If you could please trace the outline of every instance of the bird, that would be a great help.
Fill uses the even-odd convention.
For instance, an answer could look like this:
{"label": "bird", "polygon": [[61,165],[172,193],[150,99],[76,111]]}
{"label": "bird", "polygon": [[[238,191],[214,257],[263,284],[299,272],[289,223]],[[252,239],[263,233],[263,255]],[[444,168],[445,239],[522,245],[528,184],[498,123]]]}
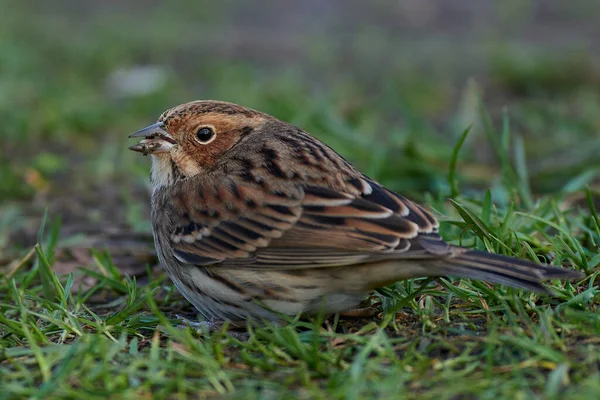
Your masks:
{"label": "bird", "polygon": [[176,106],[162,113],[157,122],[130,135],[140,141],[128,149],[151,157],[151,221],[158,260],[183,296],[207,319],[224,321],[279,320],[283,317],[307,314],[352,312],[372,290],[411,278],[450,276],[480,280],[543,293],[551,293],[541,282],[549,280],[570,280],[583,278],[580,272],[449,244],[440,236],[438,219],[424,207],[385,187],[361,172],[334,150],[302,129],[262,112],[232,103],[212,100],[198,100]]}

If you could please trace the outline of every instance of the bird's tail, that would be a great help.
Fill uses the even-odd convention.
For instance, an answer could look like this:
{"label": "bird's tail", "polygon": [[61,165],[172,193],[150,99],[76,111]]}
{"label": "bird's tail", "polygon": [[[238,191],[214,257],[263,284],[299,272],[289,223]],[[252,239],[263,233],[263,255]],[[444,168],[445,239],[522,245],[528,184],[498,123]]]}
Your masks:
{"label": "bird's tail", "polygon": [[481,251],[467,249],[459,247],[452,247],[453,256],[443,260],[443,270],[448,275],[492,282],[518,288],[522,288],[538,292],[551,293],[548,289],[541,284],[541,282],[554,279],[565,280],[583,279],[582,272],[543,265],[520,259]]}

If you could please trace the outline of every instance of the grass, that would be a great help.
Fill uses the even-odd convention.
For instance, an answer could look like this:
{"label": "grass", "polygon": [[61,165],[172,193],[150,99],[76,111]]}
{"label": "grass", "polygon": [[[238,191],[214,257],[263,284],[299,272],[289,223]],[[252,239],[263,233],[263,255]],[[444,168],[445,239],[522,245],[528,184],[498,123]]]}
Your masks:
{"label": "grass", "polygon": [[[204,6],[200,20],[189,13],[157,6],[121,17],[101,12],[75,19],[72,14],[35,12],[25,3],[0,16],[0,118],[3,122],[0,177],[0,399],[8,398],[391,398],[505,398],[590,399],[600,394],[599,244],[597,138],[600,127],[598,81],[589,57],[577,47],[577,74],[569,76],[574,60],[500,46],[465,85],[449,62],[445,71],[407,62],[406,52],[388,51],[396,42],[372,46],[381,33],[356,22],[351,71],[339,72],[339,62],[322,42],[306,38],[301,66],[272,59],[258,47],[250,58],[221,53],[209,42],[168,32],[228,34],[226,6]],[[209,331],[186,326],[178,316],[196,320],[195,313],[155,262],[148,219],[148,162],[127,151],[127,134],[153,121],[165,108],[196,98],[218,98],[252,106],[300,126],[327,142],[372,177],[430,206],[442,221],[442,235],[454,243],[582,270],[587,276],[582,282],[551,282],[556,296],[547,296],[476,282],[448,278],[402,281],[373,293],[371,300],[379,315],[369,319],[347,320],[333,316],[291,320],[286,326],[250,326],[247,331]],[[144,75],[142,91],[128,84]]]}

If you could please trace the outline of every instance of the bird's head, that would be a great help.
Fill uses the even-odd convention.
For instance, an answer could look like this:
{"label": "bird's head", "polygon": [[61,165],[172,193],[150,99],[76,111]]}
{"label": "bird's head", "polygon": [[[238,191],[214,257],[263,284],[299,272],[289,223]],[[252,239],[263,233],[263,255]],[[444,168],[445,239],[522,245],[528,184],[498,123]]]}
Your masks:
{"label": "bird's head", "polygon": [[219,159],[243,138],[254,133],[268,120],[273,120],[268,115],[254,110],[230,103],[219,101],[204,100],[186,103],[168,110],[161,115],[157,122],[130,135],[129,138],[138,138],[142,140],[128,149],[153,157],[152,181],[155,186],[168,185],[178,177],[190,177],[209,170],[216,164]]}

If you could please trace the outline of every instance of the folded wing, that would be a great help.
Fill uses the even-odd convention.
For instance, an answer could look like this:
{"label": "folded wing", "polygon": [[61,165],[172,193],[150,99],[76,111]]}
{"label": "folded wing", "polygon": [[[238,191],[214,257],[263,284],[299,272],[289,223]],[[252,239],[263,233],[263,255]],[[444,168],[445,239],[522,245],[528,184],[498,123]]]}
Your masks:
{"label": "folded wing", "polygon": [[252,185],[245,186],[230,180],[196,186],[196,191],[184,187],[174,201],[187,202],[173,209],[196,210],[194,214],[176,215],[177,228],[170,234],[175,256],[184,262],[196,265],[254,268],[292,269],[353,265],[386,258],[414,257],[423,258],[450,255],[450,248],[437,233],[438,224],[434,217],[425,209],[365,178],[354,179],[349,183],[363,190],[357,195],[330,188],[311,185],[269,188]]}

